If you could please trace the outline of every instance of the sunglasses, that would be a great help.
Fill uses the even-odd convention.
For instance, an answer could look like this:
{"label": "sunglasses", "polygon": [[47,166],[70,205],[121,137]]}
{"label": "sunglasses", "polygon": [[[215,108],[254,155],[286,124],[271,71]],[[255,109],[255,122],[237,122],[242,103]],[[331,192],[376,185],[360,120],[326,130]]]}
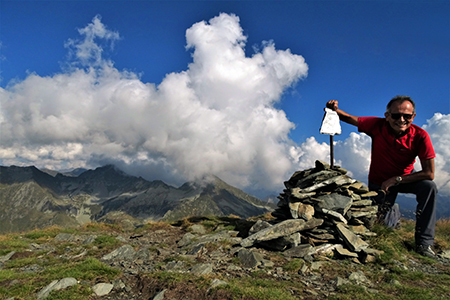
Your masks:
{"label": "sunglasses", "polygon": [[395,113],[389,113],[391,117],[392,118],[396,120],[401,118],[403,116],[404,119],[407,120],[411,120],[413,116],[413,114],[409,114]]}

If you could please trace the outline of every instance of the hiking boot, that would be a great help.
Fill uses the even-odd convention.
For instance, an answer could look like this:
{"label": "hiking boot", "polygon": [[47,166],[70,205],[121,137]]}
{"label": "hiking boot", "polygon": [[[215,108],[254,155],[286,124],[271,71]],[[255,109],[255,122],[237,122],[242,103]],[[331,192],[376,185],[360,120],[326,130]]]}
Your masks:
{"label": "hiking boot", "polygon": [[436,255],[429,245],[428,246],[422,245],[418,245],[416,248],[416,252],[421,255],[430,258],[436,258]]}

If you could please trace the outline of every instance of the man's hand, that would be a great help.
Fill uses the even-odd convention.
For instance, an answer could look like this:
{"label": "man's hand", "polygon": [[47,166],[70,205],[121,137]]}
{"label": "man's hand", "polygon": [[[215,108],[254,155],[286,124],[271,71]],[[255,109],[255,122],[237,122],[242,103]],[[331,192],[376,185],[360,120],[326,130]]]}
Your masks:
{"label": "man's hand", "polygon": [[326,107],[334,111],[338,110],[338,101],[336,100],[331,100],[326,103]]}
{"label": "man's hand", "polygon": [[352,125],[357,126],[358,126],[358,117],[351,115],[343,111],[338,108],[338,101],[336,100],[331,100],[326,103],[326,107],[336,112],[338,115],[340,119],[340,120]]}
{"label": "man's hand", "polygon": [[382,183],[381,188],[384,192],[388,193],[389,188],[393,186],[397,185],[397,181],[396,178],[398,177],[393,177],[387,180]]}
{"label": "man's hand", "polygon": [[[421,160],[422,170],[417,172],[412,173],[407,175],[402,175],[401,184],[414,182],[422,180],[434,180],[435,167],[434,158],[426,160]],[[397,185],[397,179],[396,181],[397,176],[393,176],[395,177],[390,178],[382,183],[381,188],[383,191],[387,192],[390,187]]]}

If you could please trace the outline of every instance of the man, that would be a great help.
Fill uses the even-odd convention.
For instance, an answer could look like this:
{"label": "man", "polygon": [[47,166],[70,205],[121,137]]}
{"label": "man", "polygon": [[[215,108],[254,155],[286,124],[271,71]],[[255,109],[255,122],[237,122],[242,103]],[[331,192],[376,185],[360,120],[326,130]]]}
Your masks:
{"label": "man", "polygon": [[[415,236],[416,252],[427,257],[436,257],[431,247],[434,242],[436,215],[436,201],[437,187],[433,181],[435,170],[434,158],[435,154],[430,138],[426,131],[411,123],[416,115],[414,102],[409,96],[396,96],[388,103],[385,118],[369,117],[356,117],[338,109],[338,101],[334,100],[328,101],[326,105],[329,109],[336,111],[342,121],[358,127],[358,131],[368,134],[372,140],[371,163],[369,173],[369,189],[377,191],[382,190],[386,195],[384,202],[391,206],[393,206],[398,193],[412,193],[416,195],[417,204]],[[415,172],[413,164],[418,155],[422,167],[421,171]]]}

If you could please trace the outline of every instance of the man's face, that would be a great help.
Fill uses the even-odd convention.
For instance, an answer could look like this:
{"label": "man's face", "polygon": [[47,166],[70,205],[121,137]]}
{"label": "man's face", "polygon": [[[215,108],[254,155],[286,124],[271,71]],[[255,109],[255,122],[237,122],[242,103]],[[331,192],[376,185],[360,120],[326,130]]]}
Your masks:
{"label": "man's face", "polygon": [[397,136],[404,134],[406,130],[410,127],[416,114],[414,113],[414,109],[410,101],[405,101],[401,103],[398,101],[393,103],[390,109],[390,112],[386,112],[385,115],[386,119],[393,130]]}

